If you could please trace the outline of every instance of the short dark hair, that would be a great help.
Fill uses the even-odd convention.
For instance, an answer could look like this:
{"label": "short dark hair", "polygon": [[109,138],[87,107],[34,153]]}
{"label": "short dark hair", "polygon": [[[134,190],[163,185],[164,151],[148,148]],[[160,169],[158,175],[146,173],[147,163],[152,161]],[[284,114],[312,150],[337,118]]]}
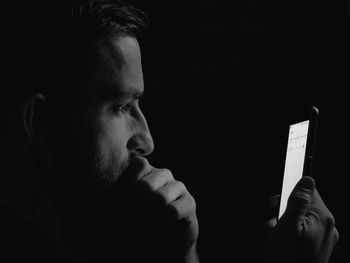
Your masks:
{"label": "short dark hair", "polygon": [[81,75],[86,73],[86,69],[89,65],[89,57],[96,41],[106,38],[128,35],[141,39],[148,26],[149,20],[145,13],[131,4],[118,0],[61,0],[50,6],[46,1],[35,3],[30,10],[22,11],[24,14],[16,21],[18,25],[12,30],[21,30],[12,34],[17,37],[10,39],[16,44],[12,47],[15,58],[10,57],[10,61],[19,61],[20,66],[13,62],[14,66],[10,73],[13,87],[8,90],[1,96],[0,107],[2,114],[6,114],[7,109],[20,102],[32,92],[42,92],[52,100],[69,99],[67,94],[74,94],[75,82]]}
{"label": "short dark hair", "polygon": [[94,63],[93,57],[96,50],[96,45],[99,41],[126,35],[135,37],[139,39],[142,37],[148,26],[148,19],[144,12],[130,4],[119,0],[78,0],[71,4],[68,9],[69,13],[60,27],[62,31],[53,38],[60,44],[57,60],[62,64],[60,70],[65,76],[61,76],[65,86],[75,85],[75,81],[83,76],[90,73],[89,71]]}
{"label": "short dark hair", "polygon": [[112,31],[116,32],[119,34],[131,34],[137,37],[146,29],[148,20],[144,12],[132,5],[118,0],[88,0],[82,1],[80,0],[70,8],[69,25],[75,25],[77,30],[88,34],[94,37],[99,37],[100,34],[108,33]]}
{"label": "short dark hair", "polygon": [[[131,5],[119,0],[88,0],[82,1],[80,0],[70,8],[70,14],[63,34],[68,42],[66,43],[67,53],[70,59],[74,58],[77,59],[77,65],[74,66],[74,71],[82,67],[81,62],[85,62],[86,54],[90,52],[90,48],[95,48],[96,42],[104,38],[115,37],[127,35],[131,35],[138,38],[142,36],[147,26],[147,22],[148,20],[144,12],[143,12]],[[71,60],[69,64],[73,64]],[[72,72],[76,74],[80,72]]]}

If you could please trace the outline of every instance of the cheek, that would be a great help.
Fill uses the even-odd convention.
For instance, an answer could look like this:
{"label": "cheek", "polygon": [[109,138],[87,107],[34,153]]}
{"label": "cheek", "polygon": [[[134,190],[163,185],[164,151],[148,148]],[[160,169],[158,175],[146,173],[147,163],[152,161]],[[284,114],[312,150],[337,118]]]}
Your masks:
{"label": "cheek", "polygon": [[99,153],[101,158],[105,161],[111,161],[120,163],[124,161],[127,157],[127,144],[128,136],[126,131],[125,126],[122,121],[113,120],[115,121],[110,120],[110,121],[106,123],[102,123],[97,142],[98,142]]}

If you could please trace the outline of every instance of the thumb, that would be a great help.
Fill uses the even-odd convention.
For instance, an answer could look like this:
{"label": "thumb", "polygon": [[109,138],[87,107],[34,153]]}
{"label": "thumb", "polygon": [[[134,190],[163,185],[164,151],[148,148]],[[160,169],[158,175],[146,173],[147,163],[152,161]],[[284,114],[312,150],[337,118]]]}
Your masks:
{"label": "thumb", "polygon": [[287,209],[286,208],[286,213],[290,219],[298,219],[306,215],[307,212],[311,204],[312,200],[313,193],[315,188],[315,183],[314,179],[308,176],[306,176],[301,178],[293,190],[288,200]]}

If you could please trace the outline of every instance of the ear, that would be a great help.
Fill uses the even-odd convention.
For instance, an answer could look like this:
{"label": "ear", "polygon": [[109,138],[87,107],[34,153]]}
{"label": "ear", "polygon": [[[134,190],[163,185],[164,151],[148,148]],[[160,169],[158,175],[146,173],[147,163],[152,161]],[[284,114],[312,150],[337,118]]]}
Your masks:
{"label": "ear", "polygon": [[46,115],[46,100],[44,96],[40,93],[35,93],[28,97],[25,103],[23,111],[23,123],[27,137],[32,143],[36,143],[41,142],[43,138],[45,133],[45,120],[44,116]]}

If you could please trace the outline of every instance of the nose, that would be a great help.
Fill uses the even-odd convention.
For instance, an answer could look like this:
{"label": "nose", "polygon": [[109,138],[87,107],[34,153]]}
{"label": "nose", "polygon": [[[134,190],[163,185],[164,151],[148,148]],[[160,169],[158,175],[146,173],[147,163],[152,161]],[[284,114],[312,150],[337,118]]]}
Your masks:
{"label": "nose", "polygon": [[130,138],[127,143],[127,147],[129,151],[136,153],[143,156],[146,156],[152,153],[154,149],[154,143],[145,117],[141,111],[139,110],[138,116],[134,119],[133,128],[133,134]]}

